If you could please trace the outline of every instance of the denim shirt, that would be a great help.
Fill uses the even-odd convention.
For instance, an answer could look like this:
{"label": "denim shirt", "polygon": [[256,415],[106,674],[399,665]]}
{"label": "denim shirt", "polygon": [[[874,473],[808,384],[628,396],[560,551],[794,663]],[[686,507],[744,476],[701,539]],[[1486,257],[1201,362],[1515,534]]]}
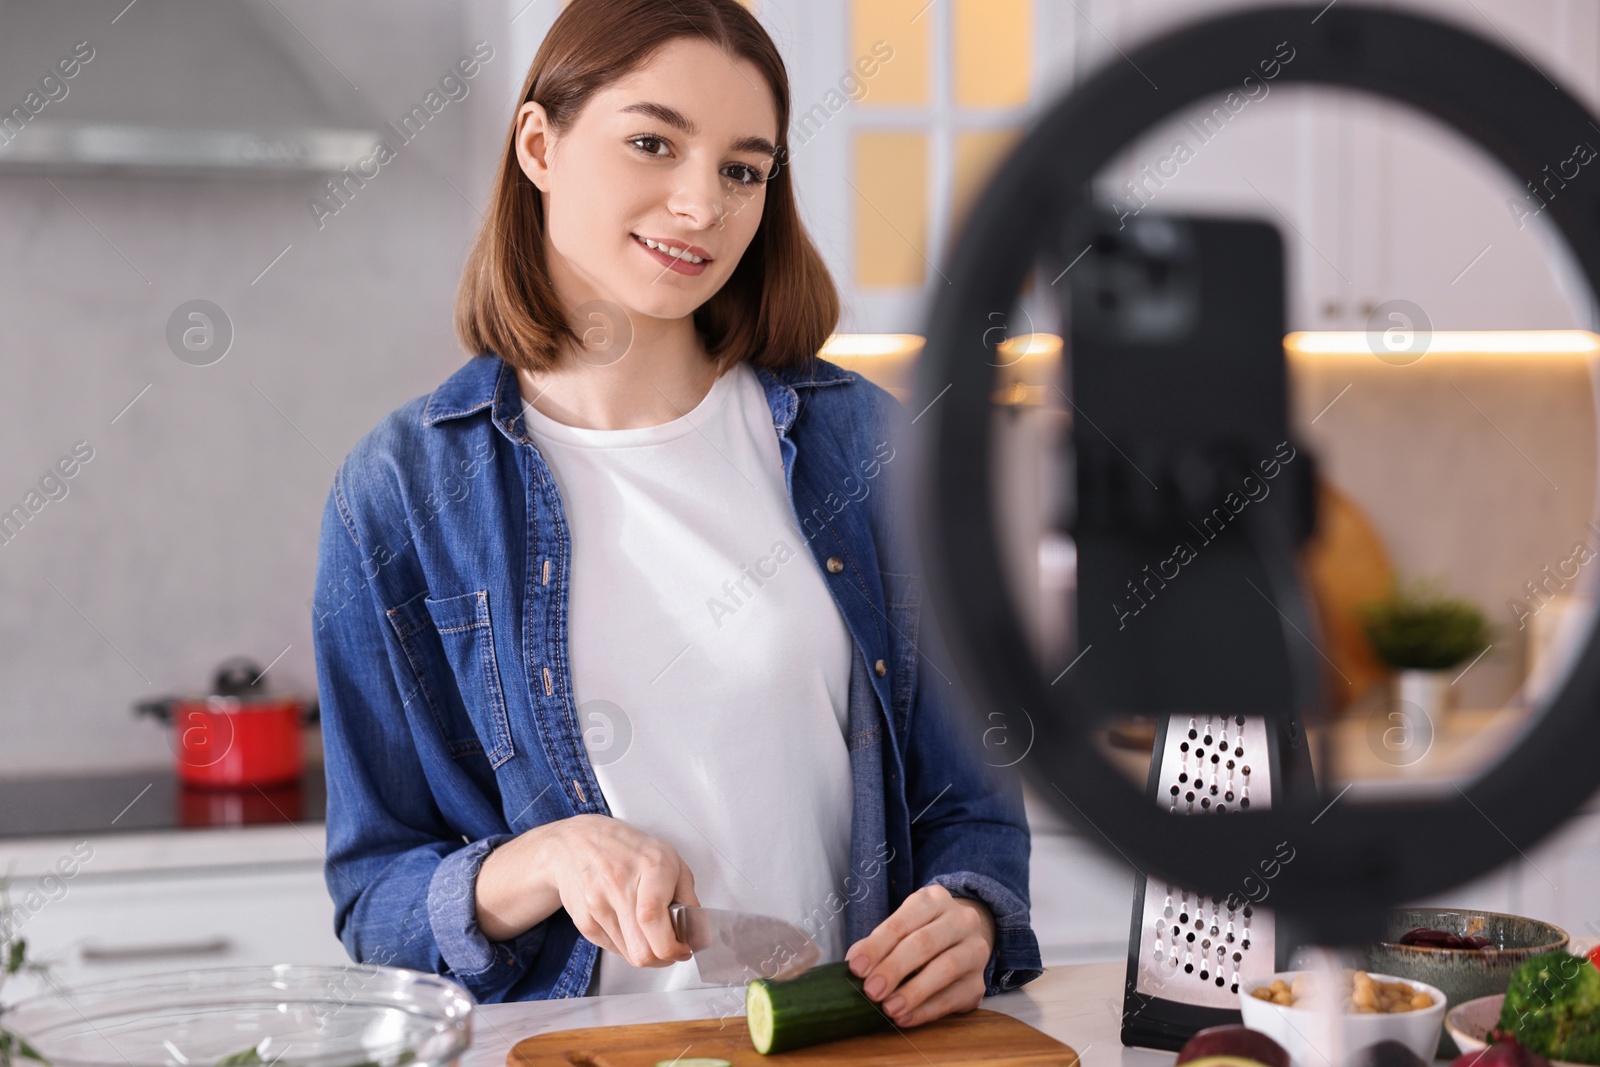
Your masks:
{"label": "denim shirt", "polygon": [[[475,879],[488,852],[531,828],[583,813],[610,814],[584,747],[570,684],[567,638],[571,536],[551,470],[527,431],[516,370],[496,354],[473,356],[434,392],[401,405],[356,443],[336,472],[321,523],[313,628],[327,780],[326,883],[335,904],[335,931],[354,961],[446,974],[483,1004],[588,994],[600,949],[578,932],[565,908],[508,941],[490,941],[476,924]],[[1029,914],[1029,837],[1018,778],[986,761],[936,631],[922,610],[922,578],[905,524],[906,410],[878,385],[817,358],[805,370],[755,368],[771,410],[795,518],[854,641],[847,740],[853,787],[849,876],[825,904],[832,918],[843,912],[847,946],[870,933],[912,892],[933,882],[987,905],[995,920],[995,947],[983,975],[987,995],[1022,985],[1042,972]]]}

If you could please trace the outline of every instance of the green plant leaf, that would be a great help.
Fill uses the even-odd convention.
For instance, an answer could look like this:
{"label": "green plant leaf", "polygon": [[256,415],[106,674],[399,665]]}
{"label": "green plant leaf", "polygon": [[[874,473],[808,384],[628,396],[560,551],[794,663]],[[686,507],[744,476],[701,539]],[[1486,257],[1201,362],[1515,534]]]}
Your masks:
{"label": "green plant leaf", "polygon": [[1364,633],[1379,658],[1392,669],[1446,670],[1483,651],[1493,641],[1493,632],[1481,610],[1473,602],[1446,594],[1442,579],[1420,579],[1408,585],[1397,587],[1388,599],[1361,605],[1358,610]]}
{"label": "green plant leaf", "polygon": [[51,1062],[40,1053],[24,1039],[20,1035],[16,1035],[16,1044],[20,1055],[47,1065]]}
{"label": "green plant leaf", "polygon": [[0,1067],[12,1067],[18,1058],[33,1060],[48,1067],[50,1061],[40,1053],[20,1035],[0,1027]]}
{"label": "green plant leaf", "polygon": [[223,1057],[217,1061],[215,1067],[251,1067],[264,1063],[256,1045],[242,1051]]}
{"label": "green plant leaf", "polygon": [[14,974],[23,967],[26,953],[26,939],[19,938],[8,946],[5,968],[7,974]]}

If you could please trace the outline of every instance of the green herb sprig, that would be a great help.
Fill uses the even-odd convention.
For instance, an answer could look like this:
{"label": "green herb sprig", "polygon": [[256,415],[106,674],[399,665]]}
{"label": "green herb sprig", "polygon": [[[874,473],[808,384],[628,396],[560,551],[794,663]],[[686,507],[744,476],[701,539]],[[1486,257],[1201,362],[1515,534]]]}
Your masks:
{"label": "green herb sprig", "polygon": [[[11,903],[9,891],[10,877],[0,877],[0,959],[4,965],[0,970],[0,994],[4,991],[5,982],[14,975],[25,973],[48,977],[48,965],[27,958],[27,940],[17,935],[17,912]],[[20,1035],[4,1026],[5,1004],[0,1000],[0,1067],[20,1067],[27,1060],[50,1067],[50,1062]]]}

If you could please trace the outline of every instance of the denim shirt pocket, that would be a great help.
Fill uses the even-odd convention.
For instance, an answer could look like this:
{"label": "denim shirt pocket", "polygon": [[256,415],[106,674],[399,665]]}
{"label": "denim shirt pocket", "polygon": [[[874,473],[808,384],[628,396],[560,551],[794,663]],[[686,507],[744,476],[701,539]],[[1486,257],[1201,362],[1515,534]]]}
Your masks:
{"label": "denim shirt pocket", "polygon": [[891,699],[896,730],[899,736],[904,736],[914,698],[919,656],[917,648],[923,589],[922,576],[906,573],[881,572],[889,624],[890,666],[892,673]]}
{"label": "denim shirt pocket", "polygon": [[514,754],[503,689],[495,653],[487,589],[436,599],[423,592],[387,612],[413,671],[420,691],[428,703],[450,754],[456,758],[476,753],[484,753],[492,767],[497,768]]}

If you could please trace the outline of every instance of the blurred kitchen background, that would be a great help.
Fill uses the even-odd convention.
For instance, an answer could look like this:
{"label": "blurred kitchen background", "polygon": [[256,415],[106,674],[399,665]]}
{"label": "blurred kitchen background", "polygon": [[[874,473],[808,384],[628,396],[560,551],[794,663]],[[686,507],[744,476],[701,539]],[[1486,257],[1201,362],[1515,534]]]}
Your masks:
{"label": "blurred kitchen background", "polygon": [[[322,875],[321,770],[315,721],[302,728],[303,778],[272,789],[198,789],[174,778],[174,739],[172,695],[205,696],[232,656],[236,687],[308,721],[315,696],[310,607],[318,525],[334,468],[354,442],[392,408],[434,387],[464,360],[450,328],[455,287],[529,62],[560,7],[558,0],[107,0],[5,0],[0,10],[0,270],[0,827],[0,868],[30,886],[85,840],[92,857],[30,917],[30,940],[70,981],[192,963],[343,960]],[[1101,185],[1128,210],[1228,212],[1278,224],[1288,258],[1288,357],[1296,433],[1321,459],[1328,527],[1308,556],[1340,712],[1328,775],[1376,788],[1421,788],[1457,780],[1510,744],[1568,641],[1588,630],[1596,522],[1595,309],[1534,196],[1433,122],[1378,100],[1273,85],[1235,111],[1197,105],[1130,147]],[[826,353],[907,399],[925,311],[971,200],[1031,120],[1057,96],[1163,27],[1239,3],[1113,0],[750,0],[787,61],[792,87],[791,153],[803,215],[844,296],[844,317]],[[1042,457],[1071,414],[1051,393],[1063,333],[1041,278],[1002,325],[1011,358],[995,403],[1012,580],[1046,663],[1070,649],[1071,543],[1039,531],[1049,469]],[[1034,922],[1048,964],[1125,957],[1133,872],[1032,793]],[[1397,670],[1364,635],[1359,605],[1428,577],[1482,614],[1484,647],[1433,680],[1426,747],[1389,743]],[[1433,901],[1538,916],[1581,936],[1600,934],[1591,886],[1600,870],[1600,812],[1590,807],[1521,862]],[[1514,49],[1593,108],[1600,107],[1600,9],[1577,0],[1385,4],[1430,12]],[[1149,762],[1147,724],[1127,723],[1105,746],[1137,776]],[[1375,357],[1367,329],[1428,337],[1426,358]],[[387,135],[397,156],[365,180],[338,173]]]}

